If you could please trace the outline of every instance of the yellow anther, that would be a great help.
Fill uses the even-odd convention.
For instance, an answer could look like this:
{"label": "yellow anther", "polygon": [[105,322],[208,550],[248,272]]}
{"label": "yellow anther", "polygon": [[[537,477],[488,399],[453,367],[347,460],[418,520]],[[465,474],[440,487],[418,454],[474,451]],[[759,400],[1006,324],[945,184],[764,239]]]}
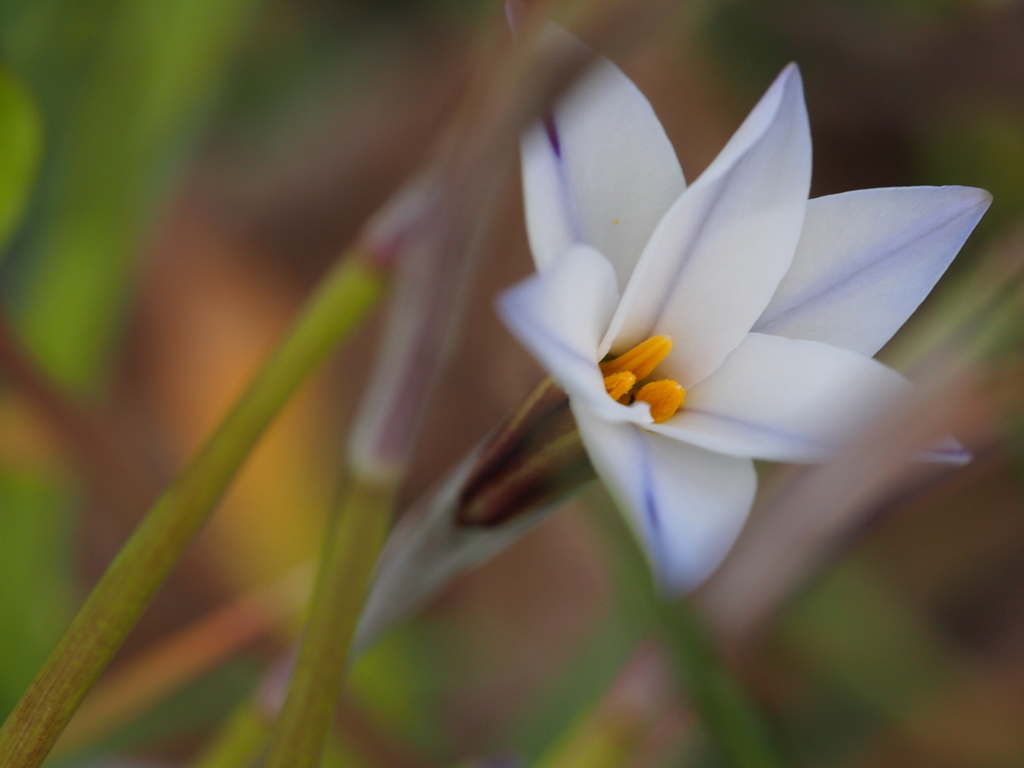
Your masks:
{"label": "yellow anther", "polygon": [[660,423],[669,419],[679,410],[685,399],[685,390],[678,382],[671,380],[662,380],[646,384],[636,394],[636,401],[643,401],[649,403],[651,415],[655,423]]}
{"label": "yellow anther", "polygon": [[624,370],[610,374],[604,378],[604,382],[606,390],[611,398],[617,400],[626,395],[636,383],[637,379],[636,375],[632,371]]}
{"label": "yellow anther", "polygon": [[664,335],[659,335],[650,338],[621,355],[599,365],[604,376],[608,376],[614,373],[627,370],[634,373],[638,381],[647,377],[668,355],[672,348],[672,337]]}

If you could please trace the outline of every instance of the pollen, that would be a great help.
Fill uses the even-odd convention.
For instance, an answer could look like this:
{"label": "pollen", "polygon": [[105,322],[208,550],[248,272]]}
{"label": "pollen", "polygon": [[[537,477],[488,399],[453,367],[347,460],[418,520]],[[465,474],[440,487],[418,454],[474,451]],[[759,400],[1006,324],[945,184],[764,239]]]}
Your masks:
{"label": "pollen", "polygon": [[604,378],[604,384],[609,395],[613,399],[618,400],[628,394],[637,381],[637,377],[632,371],[624,370],[610,374]]}
{"label": "pollen", "polygon": [[607,377],[614,373],[629,371],[635,375],[637,381],[644,379],[667,357],[672,348],[672,337],[665,335],[651,337],[618,357],[600,364],[603,375]]}
{"label": "pollen", "polygon": [[649,383],[643,386],[636,394],[636,400],[649,403],[651,415],[655,423],[661,423],[672,417],[682,405],[685,399],[685,390],[677,381],[667,379]]}

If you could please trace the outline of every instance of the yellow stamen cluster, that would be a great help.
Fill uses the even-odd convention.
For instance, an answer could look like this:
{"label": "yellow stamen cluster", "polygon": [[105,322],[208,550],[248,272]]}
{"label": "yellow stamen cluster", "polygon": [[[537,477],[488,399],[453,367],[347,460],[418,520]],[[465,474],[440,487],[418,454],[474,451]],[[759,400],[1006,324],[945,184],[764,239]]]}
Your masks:
{"label": "yellow stamen cluster", "polygon": [[[600,363],[606,389],[610,397],[620,402],[627,403],[631,401],[629,394],[637,382],[649,376],[671,351],[672,339],[668,336],[653,336],[614,359]],[[656,423],[664,422],[677,412],[685,400],[685,389],[675,381],[667,379],[646,384],[635,394],[635,399],[649,403],[652,417]]]}
{"label": "yellow stamen cluster", "polygon": [[627,370],[617,372],[605,377],[604,382],[606,390],[611,398],[617,400],[627,395],[636,383],[637,379],[636,375]]}
{"label": "yellow stamen cluster", "polygon": [[671,351],[673,343],[670,336],[663,335],[651,337],[614,359],[599,364],[604,377],[627,369],[636,375],[638,381],[644,379],[652,373],[655,367],[663,361]]}
{"label": "yellow stamen cluster", "polygon": [[649,402],[651,415],[655,423],[664,422],[677,412],[685,400],[685,389],[675,381],[666,379],[649,383],[643,386],[636,394],[635,400]]}

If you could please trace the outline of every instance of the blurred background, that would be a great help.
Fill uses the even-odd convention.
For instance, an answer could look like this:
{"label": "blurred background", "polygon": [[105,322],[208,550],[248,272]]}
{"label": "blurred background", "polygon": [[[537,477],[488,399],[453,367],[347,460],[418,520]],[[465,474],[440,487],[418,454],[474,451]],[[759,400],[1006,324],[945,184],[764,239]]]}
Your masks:
{"label": "blurred background", "polygon": [[[11,709],[82,600],[154,496],[217,422],[332,260],[419,162],[456,106],[503,15],[500,3],[461,0],[4,0],[0,7],[0,232],[6,239],[0,273],[4,320],[0,377],[0,712]],[[902,485],[830,538],[758,621],[714,619],[742,587],[722,580],[697,598],[729,660],[777,732],[795,766],[1017,766],[1024,756],[1024,332],[988,342],[962,437],[978,458],[969,466]],[[701,172],[786,62],[802,66],[815,150],[814,196],[863,187],[948,183],[984,187],[994,194],[993,206],[927,305],[881,356],[894,365],[911,364],[930,333],[1002,278],[998,266],[1024,260],[1024,3],[1004,0],[689,0],[653,35],[613,56],[653,103],[691,180]],[[535,765],[716,765],[719,758],[650,640],[654,618],[636,593],[647,577],[602,491],[593,487],[498,558],[460,579],[419,616],[385,638],[357,663],[341,710],[333,761],[340,765],[415,768],[500,756]],[[379,312],[286,409],[62,740],[53,765],[179,765],[194,760],[295,639],[309,570],[341,463],[345,434],[376,346]],[[440,387],[404,498],[412,500],[520,403],[542,372],[501,327],[492,310],[493,294],[531,271],[516,178],[503,191],[456,356]],[[590,729],[618,735],[613,762],[585,763],[577,748]],[[765,491],[793,477],[791,470],[765,468]]]}

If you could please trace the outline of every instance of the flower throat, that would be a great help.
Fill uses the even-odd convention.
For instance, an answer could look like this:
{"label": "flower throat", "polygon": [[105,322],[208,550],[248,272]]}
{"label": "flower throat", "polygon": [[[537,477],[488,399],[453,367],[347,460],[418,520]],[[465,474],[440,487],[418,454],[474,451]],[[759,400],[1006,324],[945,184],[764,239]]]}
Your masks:
{"label": "flower throat", "polygon": [[637,383],[648,377],[671,351],[673,342],[670,336],[661,335],[651,337],[619,356],[599,364],[609,396],[624,405],[638,400],[649,403],[651,415],[655,423],[664,422],[677,412],[685,400],[685,390],[678,382],[668,379],[650,382],[633,391]]}

